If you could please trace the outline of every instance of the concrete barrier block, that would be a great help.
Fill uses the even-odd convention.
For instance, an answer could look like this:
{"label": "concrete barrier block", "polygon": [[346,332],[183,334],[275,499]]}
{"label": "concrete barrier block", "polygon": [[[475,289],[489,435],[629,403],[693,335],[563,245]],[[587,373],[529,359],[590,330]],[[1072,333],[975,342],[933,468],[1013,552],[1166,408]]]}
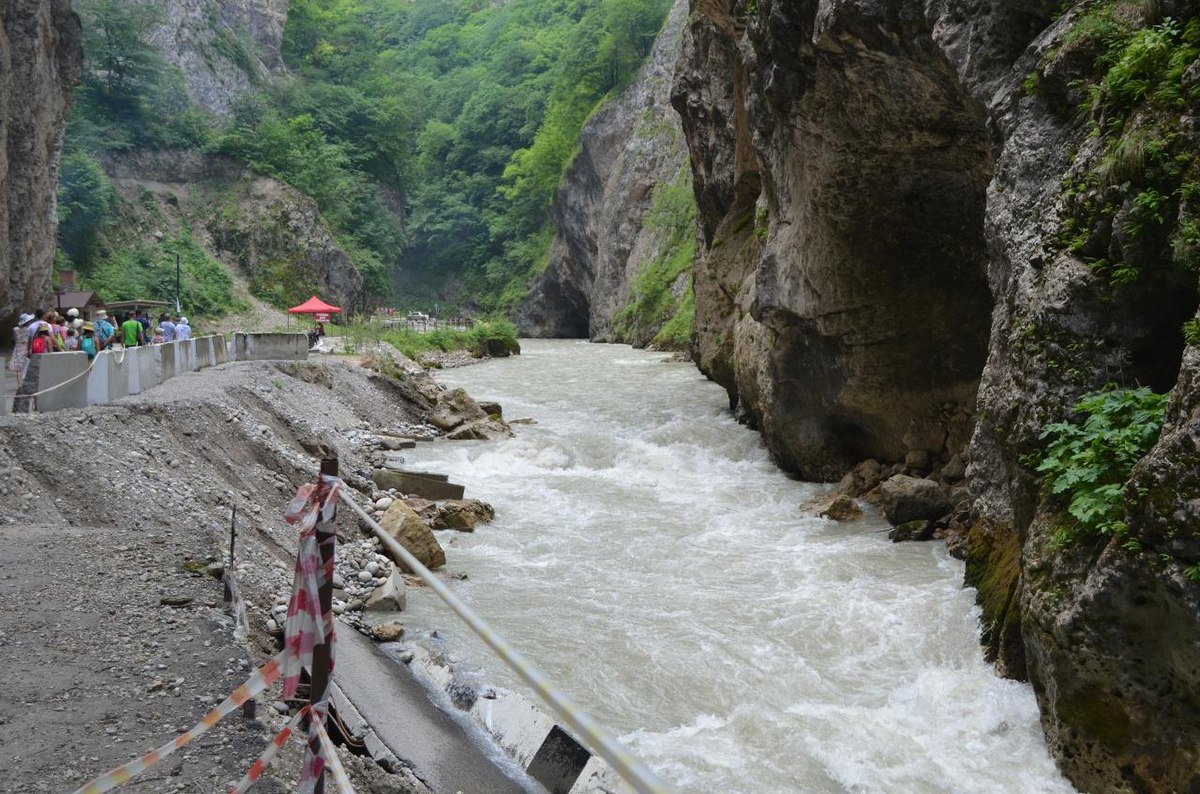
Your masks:
{"label": "concrete barrier block", "polygon": [[129,349],[123,349],[119,351],[109,351],[108,362],[108,398],[103,402],[111,402],[129,395],[129,369],[132,364],[132,358],[129,354]]}
{"label": "concrete barrier block", "polygon": [[209,336],[205,336],[189,340],[194,342],[195,356],[197,364],[197,369],[201,369],[213,366],[215,363],[215,355],[213,345],[213,337]]}
{"label": "concrete barrier block", "polygon": [[219,365],[229,361],[229,342],[224,336],[218,335],[213,337],[213,342],[215,358],[215,364]]}
{"label": "concrete barrier block", "polygon": [[127,364],[128,394],[139,394],[157,385],[157,376],[153,349],[149,346],[140,346],[126,349]]}
{"label": "concrete barrier block", "polygon": [[[88,362],[86,354],[81,352],[61,352],[32,356],[21,391],[25,393],[44,392],[33,399],[35,411],[44,412],[70,408],[85,407],[87,400],[87,382],[85,377],[78,377],[87,371]],[[28,410],[28,402],[23,402],[18,396],[18,411]]]}
{"label": "concrete barrier block", "polygon": [[174,342],[176,362],[175,367],[176,374],[195,371],[195,358],[194,339],[190,339]]}
{"label": "concrete barrier block", "polygon": [[156,368],[156,375],[157,383],[161,384],[175,376],[176,356],[176,342],[153,346]]}
{"label": "concrete barrier block", "polygon": [[98,353],[87,379],[86,396],[87,405],[104,404],[108,402],[110,392],[109,383],[112,353],[108,350]]}
{"label": "concrete barrier block", "polygon": [[290,333],[237,333],[234,339],[235,358],[239,361],[264,360],[308,360],[308,343],[306,334]]}

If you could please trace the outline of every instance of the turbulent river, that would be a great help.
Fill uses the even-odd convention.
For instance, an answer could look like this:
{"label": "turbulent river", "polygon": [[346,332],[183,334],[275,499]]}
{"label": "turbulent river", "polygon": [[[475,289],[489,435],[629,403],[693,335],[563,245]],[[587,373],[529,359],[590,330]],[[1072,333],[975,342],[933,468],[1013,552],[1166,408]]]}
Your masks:
{"label": "turbulent river", "polygon": [[[442,533],[450,571],[469,574],[452,586],[501,632],[661,775],[681,790],[703,792],[1070,792],[1045,750],[1030,687],[997,678],[981,657],[972,591],[962,589],[963,568],[938,542],[891,544],[880,519],[840,525],[799,511],[820,487],[791,480],[774,467],[758,436],[731,418],[724,393],[689,365],[663,362],[664,355],[574,341],[530,341],[520,357],[439,373],[439,381],[503,403],[506,418],[533,417],[538,424],[519,428],[515,439],[499,442],[447,442],[419,446],[409,462],[448,474],[497,508],[497,521],[470,534]],[[427,589],[409,589],[409,628],[437,628],[454,659],[496,683],[524,690]]]}

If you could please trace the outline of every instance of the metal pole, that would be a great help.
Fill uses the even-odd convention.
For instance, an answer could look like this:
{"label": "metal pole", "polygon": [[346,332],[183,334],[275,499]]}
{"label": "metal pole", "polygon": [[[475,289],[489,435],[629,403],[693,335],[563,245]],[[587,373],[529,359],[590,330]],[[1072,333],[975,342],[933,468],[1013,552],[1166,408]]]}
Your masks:
{"label": "metal pole", "polygon": [[[313,648],[313,666],[310,688],[309,703],[314,704],[324,699],[328,687],[331,664],[331,646],[328,636],[323,643]],[[322,560],[322,572],[326,569],[335,556],[336,530],[325,534],[318,529],[325,524],[318,522],[317,540]],[[321,617],[331,614],[333,582],[331,577],[322,579],[318,592]],[[338,458],[322,459],[319,474],[336,478],[338,474]],[[324,794],[324,772],[315,781],[314,794]],[[336,505],[333,517],[336,519]],[[319,752],[319,746],[314,750]]]}
{"label": "metal pole", "polygon": [[[236,532],[236,505],[233,505],[231,509],[230,537],[229,546],[229,559],[227,571],[232,572],[234,565],[235,542]],[[232,601],[232,592],[226,577],[225,581],[224,594],[225,603],[228,604]]]}
{"label": "metal pole", "polygon": [[181,292],[180,259],[180,255],[177,251],[176,256],[176,312],[177,314],[181,312]]}

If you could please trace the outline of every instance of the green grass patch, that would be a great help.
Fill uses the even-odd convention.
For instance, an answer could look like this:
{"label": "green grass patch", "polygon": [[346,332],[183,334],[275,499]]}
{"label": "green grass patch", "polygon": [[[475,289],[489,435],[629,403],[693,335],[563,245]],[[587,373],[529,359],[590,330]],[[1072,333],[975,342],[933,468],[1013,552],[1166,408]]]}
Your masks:
{"label": "green grass patch", "polygon": [[422,354],[436,351],[447,352],[465,350],[478,357],[520,353],[516,325],[503,318],[496,317],[477,321],[471,329],[446,328],[423,332],[407,329],[394,329],[382,332],[379,338],[391,345],[408,357],[416,359]]}

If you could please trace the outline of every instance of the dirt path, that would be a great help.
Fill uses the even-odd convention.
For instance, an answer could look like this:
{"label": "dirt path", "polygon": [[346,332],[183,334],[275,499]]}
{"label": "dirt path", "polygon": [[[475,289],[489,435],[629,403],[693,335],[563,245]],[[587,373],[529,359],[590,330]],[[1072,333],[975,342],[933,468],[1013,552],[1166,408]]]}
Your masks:
{"label": "dirt path", "polygon": [[[311,363],[233,363],[175,378],[150,391],[109,405],[30,416],[0,416],[0,697],[0,791],[64,791],[169,740],[191,725],[277,650],[269,630],[275,610],[290,591],[295,530],[282,520],[283,509],[297,486],[312,479],[320,450],[336,450],[346,482],[367,489],[375,430],[409,434],[426,433],[416,373],[394,382],[346,362]],[[258,722],[235,715],[125,790],[209,792],[228,790],[284,720],[271,706],[277,690],[258,706]],[[222,606],[222,585],[202,569],[223,556],[233,506],[241,517],[236,565],[252,628],[248,642],[236,640]],[[424,792],[412,774],[388,775],[363,759],[349,759],[361,791]],[[275,779],[255,791],[291,791],[299,767],[299,744],[293,741],[274,767]],[[338,530],[348,539],[360,538],[356,522],[342,518]]]}
{"label": "dirt path", "polygon": [[[159,745],[191,726],[246,678],[252,667],[253,654],[233,637],[231,621],[222,612],[222,587],[215,578],[183,569],[189,561],[205,561],[209,548],[205,535],[185,528],[130,531],[118,528],[17,525],[0,528],[4,560],[0,573],[0,669],[4,669],[4,694],[0,701],[0,790],[18,792],[65,792]],[[267,742],[267,726],[237,714],[139,779],[134,791],[213,792],[229,788],[251,764]],[[261,790],[285,790],[278,780]],[[161,605],[162,599],[183,603],[179,606]]]}

